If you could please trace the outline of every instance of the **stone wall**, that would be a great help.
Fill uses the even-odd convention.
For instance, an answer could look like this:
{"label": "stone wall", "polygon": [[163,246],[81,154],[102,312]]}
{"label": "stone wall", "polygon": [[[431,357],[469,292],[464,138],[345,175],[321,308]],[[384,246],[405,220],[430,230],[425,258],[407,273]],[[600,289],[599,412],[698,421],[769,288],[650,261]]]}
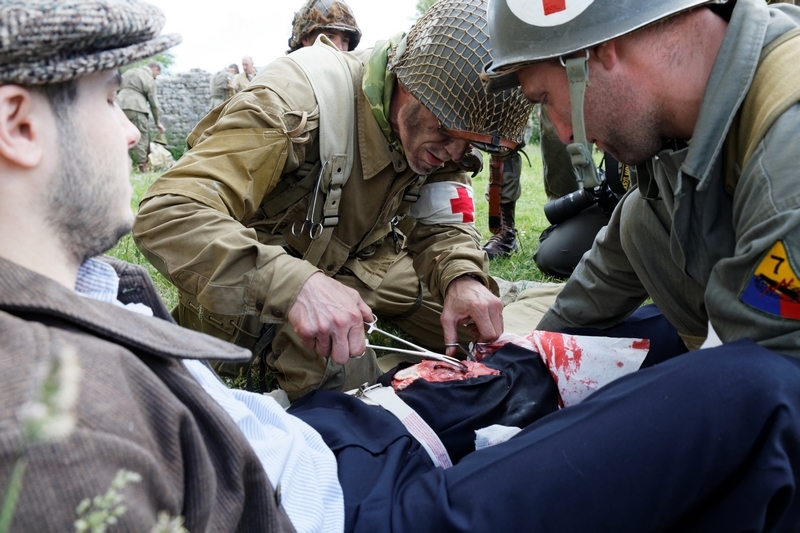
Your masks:
{"label": "stone wall", "polygon": [[[211,74],[203,70],[197,69],[192,69],[188,72],[169,75],[162,75],[157,78],[158,98],[162,114],[161,120],[166,129],[167,141],[167,147],[170,151],[182,153],[186,149],[185,139],[195,126],[209,112],[210,98],[210,91],[209,87]],[[154,125],[151,119],[151,140],[155,137]]]}

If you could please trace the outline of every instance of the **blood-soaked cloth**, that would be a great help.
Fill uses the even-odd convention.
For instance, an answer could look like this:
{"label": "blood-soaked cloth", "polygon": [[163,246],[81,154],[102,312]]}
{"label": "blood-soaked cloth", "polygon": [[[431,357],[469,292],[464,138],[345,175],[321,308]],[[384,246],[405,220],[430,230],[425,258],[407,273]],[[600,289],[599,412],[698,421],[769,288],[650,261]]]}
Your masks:
{"label": "blood-soaked cloth", "polygon": [[624,375],[638,370],[648,351],[649,340],[583,336],[533,330],[527,337],[504,333],[495,343],[481,346],[478,357],[486,368],[469,368],[467,374],[446,363],[427,361],[417,365],[401,364],[377,380],[385,386],[394,385],[399,397],[418,413],[439,436],[454,464],[466,454],[474,451],[474,431],[494,424],[524,427],[561,406],[565,407],[576,404],[601,387]]}
{"label": "blood-soaked cloth", "polygon": [[558,387],[563,407],[575,405],[603,386],[625,375],[638,370],[648,353],[650,346],[650,341],[646,339],[624,338],[574,335],[545,331],[533,330],[526,338],[515,334],[505,333],[496,341],[490,344],[478,345],[477,359],[481,360],[509,343],[535,351],[541,355]]}
{"label": "blood-soaked cloth", "polygon": [[[446,448],[454,465],[474,449],[475,431],[496,424],[523,428],[545,415],[557,410],[559,401],[557,388],[551,374],[538,353],[509,343],[482,361],[485,366],[500,373],[442,382],[430,382],[419,378],[396,393],[426,421],[437,434]],[[380,377],[379,382],[385,386],[390,386],[395,374],[411,365],[404,363]]]}

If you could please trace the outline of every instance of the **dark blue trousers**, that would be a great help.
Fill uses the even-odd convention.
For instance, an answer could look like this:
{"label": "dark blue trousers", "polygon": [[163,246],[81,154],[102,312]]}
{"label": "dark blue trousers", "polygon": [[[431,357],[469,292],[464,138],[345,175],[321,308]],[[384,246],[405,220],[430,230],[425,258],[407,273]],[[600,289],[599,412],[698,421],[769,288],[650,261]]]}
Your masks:
{"label": "dark blue trousers", "polygon": [[800,472],[800,360],[776,354],[746,340],[673,358],[615,381],[576,406],[544,416],[505,443],[469,454],[449,470],[435,469],[419,446],[392,415],[342,394],[321,390],[290,410],[318,430],[337,456],[346,509],[346,531],[446,532],[555,532],[559,533],[730,532],[790,531],[800,523],[798,476]]}

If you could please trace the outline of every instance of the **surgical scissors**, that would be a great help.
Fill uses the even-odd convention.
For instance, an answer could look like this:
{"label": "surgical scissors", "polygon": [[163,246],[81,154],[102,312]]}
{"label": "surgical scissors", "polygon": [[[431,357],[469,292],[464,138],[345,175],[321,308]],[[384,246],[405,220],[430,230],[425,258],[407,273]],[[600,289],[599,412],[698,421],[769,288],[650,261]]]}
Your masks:
{"label": "surgical scissors", "polygon": [[312,241],[316,240],[323,234],[323,225],[319,222],[314,222],[313,218],[317,207],[317,201],[322,180],[323,173],[328,161],[326,160],[322,165],[318,176],[315,183],[313,196],[311,200],[304,220],[296,220],[291,227],[291,231],[294,236],[299,237],[303,232],[307,230]]}
{"label": "surgical scissors", "polygon": [[385,331],[377,327],[377,318],[373,313],[373,321],[364,323],[367,328],[365,333],[369,334],[374,332],[379,333],[391,339],[413,348],[413,350],[382,346],[372,344],[367,341],[366,345],[376,350],[381,350],[414,355],[425,358],[437,360],[450,364],[464,371],[468,371],[468,367],[461,361],[453,357],[433,352]]}

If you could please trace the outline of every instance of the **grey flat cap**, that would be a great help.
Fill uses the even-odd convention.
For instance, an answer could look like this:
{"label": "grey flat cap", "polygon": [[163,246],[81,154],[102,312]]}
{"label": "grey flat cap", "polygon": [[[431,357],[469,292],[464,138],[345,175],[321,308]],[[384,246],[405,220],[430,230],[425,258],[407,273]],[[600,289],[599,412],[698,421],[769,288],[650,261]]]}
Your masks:
{"label": "grey flat cap", "polygon": [[61,82],[98,71],[113,69],[157,54],[179,43],[181,39],[177,34],[159,36],[165,20],[163,13],[153,5],[136,0],[0,0],[0,84],[13,84],[31,85]]}

